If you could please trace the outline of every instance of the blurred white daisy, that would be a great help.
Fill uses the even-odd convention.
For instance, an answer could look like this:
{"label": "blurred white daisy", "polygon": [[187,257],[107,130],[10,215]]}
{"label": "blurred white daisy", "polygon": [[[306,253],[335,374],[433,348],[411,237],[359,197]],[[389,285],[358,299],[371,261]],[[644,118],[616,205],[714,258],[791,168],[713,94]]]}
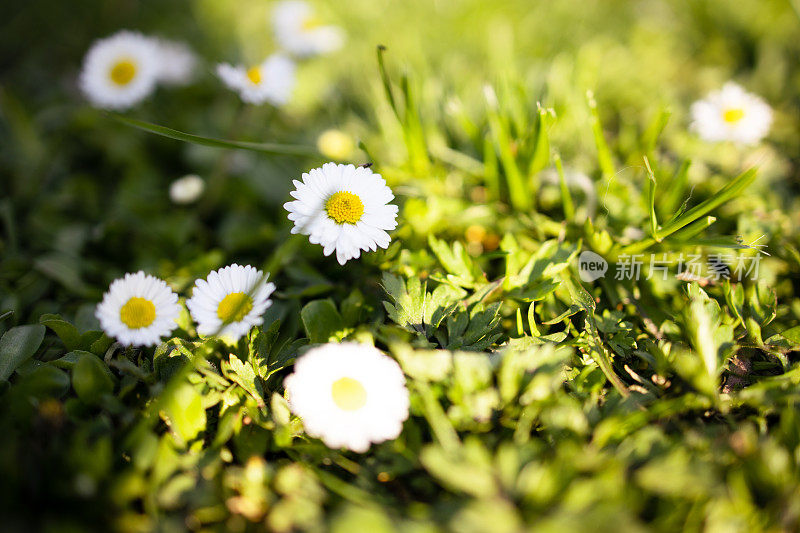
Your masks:
{"label": "blurred white daisy", "polygon": [[79,82],[81,89],[90,102],[95,106],[108,109],[124,110],[140,102],[153,91],[159,75],[160,66],[157,48],[153,39],[136,32],[122,31],[109,37],[98,40],[94,43],[85,56]]}
{"label": "blurred white daisy", "polygon": [[205,189],[205,181],[200,177],[193,174],[189,174],[178,179],[172,182],[169,189],[169,196],[173,203],[183,205],[190,204],[194,202],[201,196]]}
{"label": "blurred white daisy", "polygon": [[303,57],[332,52],[338,50],[344,44],[344,33],[342,29],[333,25],[323,25],[315,15],[311,6],[303,0],[287,0],[278,3],[275,7],[273,13],[273,26],[279,45],[292,54]]}
{"label": "blurred white daisy", "polygon": [[402,430],[403,423],[408,417],[409,397],[403,372],[395,361],[374,347],[351,342],[327,344],[311,349],[295,362],[294,372],[284,380],[289,405],[292,412],[302,419],[306,432],[311,436],[321,438],[329,448],[345,447],[360,453],[366,452],[372,443],[377,443],[396,438]]}
{"label": "blurred white daisy", "polygon": [[695,102],[690,109],[693,120],[691,127],[703,139],[709,141],[732,141],[744,144],[752,144],[757,142],[767,135],[772,121],[772,112],[770,107],[764,100],[757,96],[747,92],[735,83],[730,82],[725,84],[721,90],[710,93],[705,99]]}
{"label": "blurred white daisy", "polygon": [[296,189],[289,194],[297,200],[283,204],[289,213],[288,218],[295,223],[291,232],[308,235],[310,243],[323,245],[323,255],[331,255],[335,249],[338,262],[343,265],[350,259],[359,257],[362,251],[375,251],[376,247],[387,248],[391,239],[386,230],[396,229],[397,206],[389,203],[394,197],[391,190],[380,175],[367,168],[326,162],[321,168],[313,169],[302,175],[302,181],[293,180]]}
{"label": "blurred white daisy", "polygon": [[192,317],[197,323],[197,332],[201,335],[217,335],[223,339],[235,342],[253,327],[263,323],[262,314],[273,304],[269,297],[275,289],[275,284],[266,282],[269,275],[251,266],[243,266],[233,264],[208,274],[207,280],[197,280],[191,297],[186,303]]}
{"label": "blurred white daisy", "polygon": [[157,81],[166,85],[171,85],[176,86],[185,85],[192,81],[198,61],[197,57],[190,47],[185,43],[178,41],[157,38],[153,40],[157,50],[159,61],[159,68],[157,76]]}
{"label": "blurred white daisy", "polygon": [[273,54],[260,64],[247,68],[241,65],[235,66],[225,63],[218,65],[217,72],[222,81],[231,89],[237,91],[244,102],[254,104],[261,104],[265,102],[278,106],[288,102],[295,84],[295,74],[296,66],[289,58],[281,54]]}
{"label": "blurred white daisy", "polygon": [[162,337],[168,336],[177,326],[176,321],[180,311],[178,297],[167,285],[164,281],[140,271],[134,274],[130,273],[112,282],[101,303],[97,306],[95,314],[106,334],[117,339],[123,346],[150,346],[158,344]]}

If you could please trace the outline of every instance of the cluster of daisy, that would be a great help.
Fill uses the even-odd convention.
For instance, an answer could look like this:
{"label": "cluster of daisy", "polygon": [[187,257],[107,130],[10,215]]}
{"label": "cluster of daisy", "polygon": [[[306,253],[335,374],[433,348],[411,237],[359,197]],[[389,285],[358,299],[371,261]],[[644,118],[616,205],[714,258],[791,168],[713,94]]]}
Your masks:
{"label": "cluster of daisy", "polygon": [[[139,103],[152,93],[158,84],[181,85],[191,81],[198,62],[196,56],[186,44],[148,36],[136,32],[124,30],[95,42],[85,56],[79,82],[82,91],[92,104],[103,109],[125,110]],[[296,67],[293,58],[302,58],[334,51],[341,47],[344,41],[344,33],[338,26],[322,24],[315,16],[311,6],[301,0],[285,0],[275,5],[272,21],[277,42],[282,51],[274,53],[255,65],[233,65],[225,63],[217,65],[217,74],[226,86],[237,92],[244,102],[252,104],[270,103],[277,106],[287,103],[294,87]]]}
{"label": "cluster of daisy", "polygon": [[[331,448],[345,447],[358,452],[365,452],[371,444],[397,438],[408,415],[409,402],[403,374],[396,362],[373,347],[350,343],[324,345],[310,350],[296,361],[294,373],[284,382],[290,409],[301,418],[308,434],[320,438]],[[386,248],[391,240],[387,231],[396,227],[397,206],[389,203],[394,197],[382,177],[368,168],[328,163],[301,176],[302,181],[295,180],[294,201],[284,204],[294,225],[292,232],[308,235],[311,243],[322,245],[325,256],[335,253],[340,264],[378,247]],[[216,336],[232,344],[263,322],[263,314],[273,304],[270,298],[276,286],[268,281],[269,275],[251,266],[233,264],[210,273],[207,278],[197,280],[186,304],[200,336]],[[172,333],[181,310],[178,297],[164,281],[140,271],[128,274],[112,283],[95,313],[104,331],[124,346],[153,346]]]}
{"label": "cluster of daisy", "polygon": [[[291,232],[308,235],[310,243],[322,245],[324,255],[329,256],[335,251],[338,262],[342,265],[364,252],[388,247],[391,239],[387,231],[395,229],[398,207],[390,202],[395,198],[384,179],[368,167],[328,163],[301,175],[302,181],[294,180],[296,189],[290,193],[295,199],[284,206],[289,213],[288,218],[295,224]],[[267,282],[268,276],[252,267],[234,264],[213,272],[204,280],[197,280],[187,306],[197,325],[199,335],[215,335],[235,341],[247,333],[251,327],[262,324],[261,316],[271,304],[269,297],[275,289],[274,284]],[[165,282],[141,272],[117,280],[112,283],[96,313],[105,331],[125,345],[155,345],[175,328],[179,310],[177,295],[170,290]]]}
{"label": "cluster of daisy", "polygon": [[[211,272],[205,280],[197,280],[191,298],[185,303],[197,325],[197,333],[204,336],[215,335],[234,343],[253,327],[263,323],[262,315],[272,304],[269,297],[275,289],[274,284],[266,282],[269,276],[251,266],[233,264]],[[177,296],[164,281],[140,271],[136,273],[130,273],[112,282],[102,301],[97,307],[95,314],[105,332],[126,346],[154,346],[177,327],[177,319],[181,309]]]}
{"label": "cluster of daisy", "polygon": [[261,104],[266,102],[277,106],[285,104],[291,95],[295,82],[295,72],[296,68],[293,58],[303,58],[332,52],[340,48],[344,41],[344,33],[339,27],[322,23],[315,15],[310,5],[301,0],[285,0],[277,4],[273,11],[272,23],[276,40],[282,51],[271,54],[258,64],[252,65],[222,63],[217,66],[217,73],[221,80],[231,89],[237,92],[243,102],[251,104]]}

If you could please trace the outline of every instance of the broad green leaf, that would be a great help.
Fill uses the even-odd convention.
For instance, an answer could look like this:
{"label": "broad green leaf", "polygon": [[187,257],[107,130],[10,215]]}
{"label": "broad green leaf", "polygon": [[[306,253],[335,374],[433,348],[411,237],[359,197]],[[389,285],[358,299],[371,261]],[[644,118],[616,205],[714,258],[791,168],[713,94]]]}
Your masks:
{"label": "broad green leaf", "polygon": [[112,393],[114,388],[114,382],[111,377],[110,372],[104,363],[97,356],[83,351],[79,356],[72,369],[72,385],[79,398],[87,404],[96,404],[100,402],[104,395]]}
{"label": "broad green leaf", "polygon": [[163,399],[161,414],[169,425],[178,444],[184,446],[206,428],[206,415],[201,396],[193,385],[183,382],[165,392],[167,396]]}
{"label": "broad green leaf", "polygon": [[310,302],[303,307],[301,311],[301,317],[307,336],[312,343],[324,343],[333,340],[341,340],[342,333],[345,328],[343,320],[340,314],[332,300],[328,299],[324,300],[317,300]]}
{"label": "broad green leaf", "polygon": [[40,324],[52,329],[59,337],[69,351],[77,349],[81,343],[81,336],[77,328],[70,323],[64,320],[61,316],[53,314],[45,314],[40,317]]}
{"label": "broad green leaf", "polygon": [[45,331],[45,327],[41,325],[26,325],[12,328],[5,333],[0,340],[0,381],[8,379],[15,370],[19,366],[34,355],[43,341]]}

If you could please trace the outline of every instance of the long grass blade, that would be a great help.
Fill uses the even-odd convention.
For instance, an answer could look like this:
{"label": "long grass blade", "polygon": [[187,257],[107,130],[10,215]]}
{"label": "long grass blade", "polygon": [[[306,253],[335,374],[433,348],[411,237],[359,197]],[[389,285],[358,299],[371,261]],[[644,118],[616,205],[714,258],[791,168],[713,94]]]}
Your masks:
{"label": "long grass blade", "polygon": [[322,157],[316,149],[308,146],[273,143],[259,143],[240,141],[234,141],[211,138],[187,133],[163,126],[117,114],[108,114],[114,119],[126,125],[151,133],[172,139],[195,144],[226,149],[240,149],[273,155],[284,155],[299,156]]}

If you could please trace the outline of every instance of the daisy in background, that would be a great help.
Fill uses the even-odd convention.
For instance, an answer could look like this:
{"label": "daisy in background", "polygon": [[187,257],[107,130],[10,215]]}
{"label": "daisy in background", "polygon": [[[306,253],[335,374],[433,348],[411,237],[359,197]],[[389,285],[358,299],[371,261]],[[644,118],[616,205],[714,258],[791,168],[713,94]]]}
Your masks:
{"label": "daisy in background", "polygon": [[165,85],[176,86],[180,86],[185,85],[191,82],[194,76],[198,61],[197,57],[188,45],[182,42],[158,38],[154,38],[153,42],[157,50],[159,61],[159,68],[157,76],[157,81]]}
{"label": "daisy in background", "polygon": [[251,266],[243,266],[233,264],[208,274],[207,280],[197,280],[191,297],[186,303],[192,317],[197,323],[197,332],[201,335],[217,335],[228,341],[235,342],[244,335],[253,327],[263,323],[262,314],[273,304],[269,297],[275,289],[275,284],[266,282],[269,275]]}
{"label": "daisy in background", "polygon": [[176,319],[180,312],[178,297],[167,285],[164,281],[140,271],[134,274],[130,273],[112,282],[101,303],[97,306],[95,314],[106,334],[117,339],[123,346],[150,346],[158,344],[162,337],[168,336],[177,326]]}
{"label": "daisy in background", "polygon": [[375,251],[377,247],[387,248],[391,239],[386,231],[396,229],[398,206],[388,203],[395,197],[383,178],[368,168],[326,162],[321,168],[313,169],[302,175],[302,181],[293,180],[296,189],[289,194],[297,200],[283,204],[289,213],[288,218],[295,223],[290,233],[308,235],[310,243],[322,245],[325,257],[335,252],[338,261],[342,266],[349,260],[360,256],[361,251]]}
{"label": "daisy in background", "polygon": [[303,0],[286,0],[276,4],[273,13],[273,27],[279,45],[290,53],[300,57],[305,57],[333,52],[341,48],[344,42],[344,33],[342,29],[333,25],[324,25],[315,17],[312,7]]}
{"label": "daisy in background", "polygon": [[737,84],[730,82],[725,84],[721,90],[710,93],[705,99],[695,102],[690,109],[693,120],[691,127],[703,139],[709,141],[732,141],[744,144],[754,144],[767,135],[772,121],[772,112],[770,107],[764,100],[757,96],[747,92]]}
{"label": "daisy in background", "polygon": [[402,431],[403,422],[408,418],[409,398],[403,373],[397,362],[374,347],[353,342],[326,344],[309,350],[295,362],[294,372],[284,380],[290,410],[301,418],[306,431],[311,436],[321,438],[329,448],[345,447],[359,453],[366,452],[372,443],[378,443],[396,438]]}
{"label": "daisy in background", "polygon": [[157,47],[153,39],[136,32],[121,31],[111,36],[96,41],[86,54],[79,80],[81,90],[92,104],[101,108],[119,110],[128,109],[143,100],[153,92],[161,70]]}
{"label": "daisy in background", "polygon": [[266,102],[276,106],[282,105],[288,102],[295,84],[295,73],[296,67],[293,61],[284,55],[277,53],[270,56],[260,64],[248,68],[241,65],[234,66],[226,63],[218,64],[217,73],[226,86],[239,93],[240,97],[244,102],[257,105]]}

